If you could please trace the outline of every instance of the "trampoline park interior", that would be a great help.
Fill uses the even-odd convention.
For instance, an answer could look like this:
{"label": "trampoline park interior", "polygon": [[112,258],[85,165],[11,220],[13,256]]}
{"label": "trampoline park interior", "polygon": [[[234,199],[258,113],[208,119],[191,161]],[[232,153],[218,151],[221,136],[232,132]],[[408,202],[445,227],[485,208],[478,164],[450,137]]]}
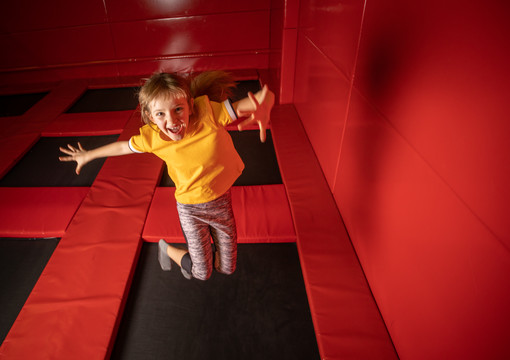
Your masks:
{"label": "trampoline park interior", "polygon": [[[509,5],[503,1],[305,0],[227,0],[223,1],[177,0],[23,0],[1,2],[0,64],[0,359],[510,359],[510,186],[510,90]],[[87,149],[135,135],[141,124],[135,93],[145,78],[157,71],[186,73],[217,69],[231,71],[238,82],[237,98],[268,84],[276,95],[267,142],[259,143],[257,127],[239,132],[234,125],[228,129],[247,168],[231,190],[239,241],[238,268],[231,277],[215,273],[208,281],[186,280],[178,271],[162,272],[157,261],[157,241],[162,238],[184,247],[173,195],[174,187],[161,160],[145,153],[93,161],[76,177],[73,164],[58,162],[59,146],[79,142]]]}

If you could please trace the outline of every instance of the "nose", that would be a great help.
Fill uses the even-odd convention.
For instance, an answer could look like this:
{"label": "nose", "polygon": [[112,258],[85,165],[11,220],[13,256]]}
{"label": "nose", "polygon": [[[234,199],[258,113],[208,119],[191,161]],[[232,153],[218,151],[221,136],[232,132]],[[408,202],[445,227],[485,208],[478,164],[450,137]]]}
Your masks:
{"label": "nose", "polygon": [[167,123],[168,123],[173,126],[178,124],[179,123],[179,119],[176,115],[171,113],[167,118]]}

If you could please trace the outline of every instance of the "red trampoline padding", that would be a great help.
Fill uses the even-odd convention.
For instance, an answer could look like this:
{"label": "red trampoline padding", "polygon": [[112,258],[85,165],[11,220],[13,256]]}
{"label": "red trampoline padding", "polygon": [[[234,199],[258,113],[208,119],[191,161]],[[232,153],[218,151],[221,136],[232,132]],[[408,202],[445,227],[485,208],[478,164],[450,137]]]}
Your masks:
{"label": "red trampoline padding", "polygon": [[133,110],[117,111],[94,113],[63,113],[47,126],[41,136],[77,136],[100,135],[105,135],[120,134],[123,130],[127,122],[133,113]]}
{"label": "red trampoline padding", "polygon": [[[232,187],[232,199],[238,234],[238,243],[268,243],[295,242],[296,237],[284,186],[280,185],[269,185],[238,187]],[[143,234],[143,238],[147,241],[155,242],[162,238],[170,242],[185,243],[179,223],[174,196],[175,188],[165,187],[159,187],[156,191],[150,208]]]}
{"label": "red trampoline padding", "polygon": [[66,81],[62,82],[47,95],[23,115],[17,118],[16,122],[24,126],[9,126],[10,131],[0,135],[0,166],[0,177],[4,176],[8,171],[30,148],[39,138],[42,130],[54,119],[71,105],[86,89],[86,82],[77,80],[78,81]]}
{"label": "red trampoline padding", "polygon": [[[141,236],[148,209],[161,173],[162,162],[154,156],[143,154],[108,158],[53,254],[0,348],[0,358],[13,359],[103,359],[108,358],[114,338],[141,244]],[[128,129],[119,137],[125,140],[135,133],[141,120],[134,115],[128,123]]]}
{"label": "red trampoline padding", "polygon": [[293,105],[278,106],[273,110],[272,117],[273,140],[284,183],[285,183],[296,230],[298,249],[320,353],[322,359],[354,359],[358,360],[387,359],[396,360],[398,357],[351,243],[337,207],[303,127]]}
{"label": "red trampoline padding", "polygon": [[0,188],[0,237],[32,237],[36,238],[49,237],[62,237],[67,227],[89,190],[89,188],[81,187],[75,187],[61,188],[55,187],[53,188]]}

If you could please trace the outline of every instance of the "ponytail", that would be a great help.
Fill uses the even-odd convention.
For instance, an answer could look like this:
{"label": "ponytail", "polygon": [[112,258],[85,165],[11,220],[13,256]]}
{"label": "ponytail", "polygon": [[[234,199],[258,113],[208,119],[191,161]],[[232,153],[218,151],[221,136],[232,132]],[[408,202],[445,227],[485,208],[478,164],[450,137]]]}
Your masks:
{"label": "ponytail", "polygon": [[190,84],[190,88],[193,99],[203,95],[207,95],[211,101],[222,102],[226,100],[227,98],[232,97],[233,89],[237,86],[232,75],[223,71],[207,71],[195,75],[193,74],[190,75],[191,80]]}

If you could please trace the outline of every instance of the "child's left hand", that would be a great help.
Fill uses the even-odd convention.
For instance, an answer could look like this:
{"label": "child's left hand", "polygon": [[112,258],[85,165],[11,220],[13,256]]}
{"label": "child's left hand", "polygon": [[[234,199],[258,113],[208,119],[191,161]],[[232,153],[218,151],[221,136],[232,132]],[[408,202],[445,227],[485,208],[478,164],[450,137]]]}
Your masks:
{"label": "child's left hand", "polygon": [[260,131],[260,138],[261,142],[265,142],[266,138],[266,129],[270,119],[270,113],[274,103],[274,94],[268,89],[267,85],[264,85],[263,89],[255,95],[249,91],[248,96],[252,104],[252,108],[248,109],[238,109],[238,115],[243,117],[248,115],[248,119],[245,120],[238,124],[238,129],[241,131],[247,126],[256,122],[258,124]]}

